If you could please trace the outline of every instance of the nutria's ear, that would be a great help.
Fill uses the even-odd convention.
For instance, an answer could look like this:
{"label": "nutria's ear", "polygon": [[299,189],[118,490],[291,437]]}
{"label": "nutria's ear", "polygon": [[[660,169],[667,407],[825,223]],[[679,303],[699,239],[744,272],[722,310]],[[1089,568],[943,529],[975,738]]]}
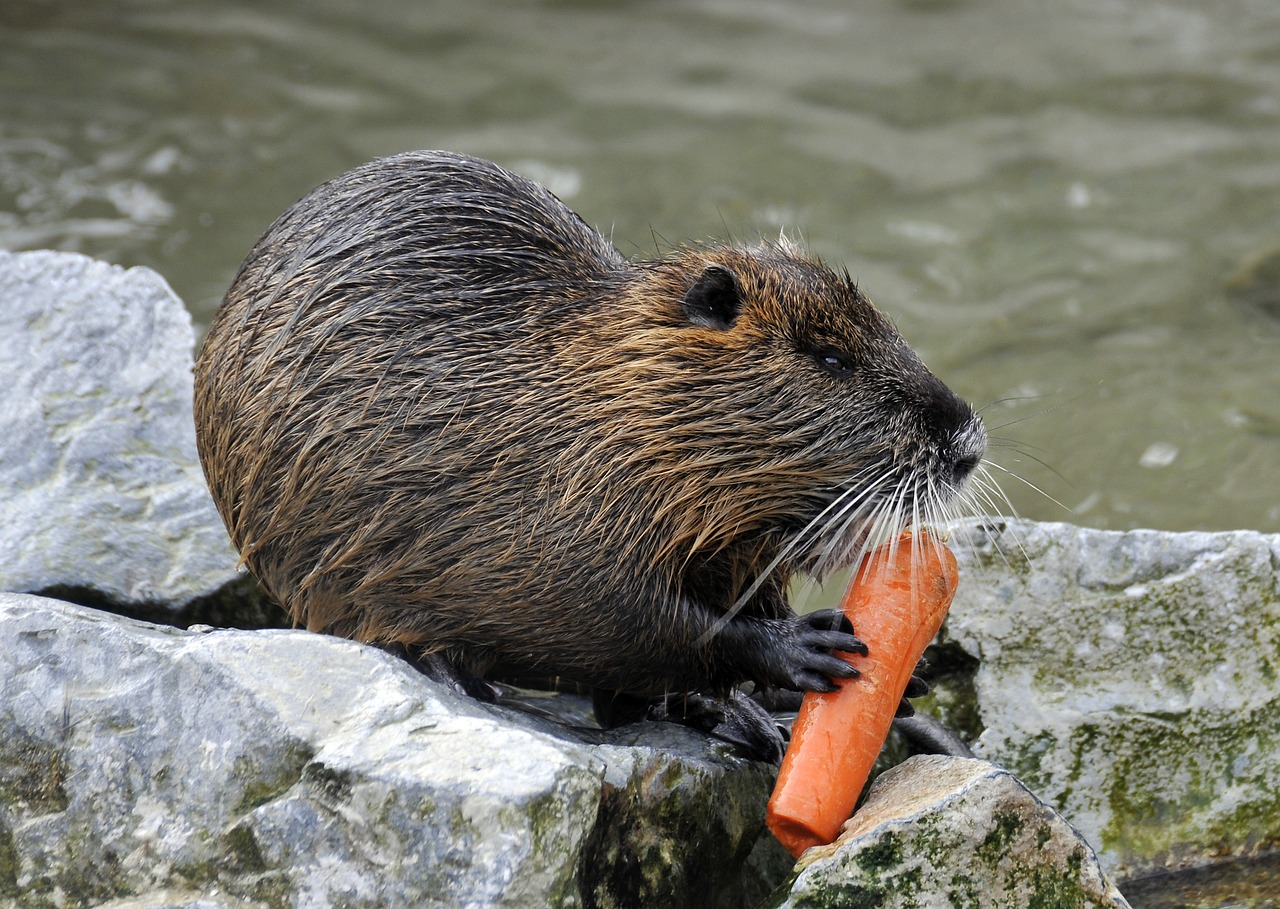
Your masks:
{"label": "nutria's ear", "polygon": [[687,318],[693,324],[720,330],[727,330],[734,325],[740,312],[742,301],[737,281],[731,271],[721,265],[711,265],[706,268],[683,298],[683,306]]}

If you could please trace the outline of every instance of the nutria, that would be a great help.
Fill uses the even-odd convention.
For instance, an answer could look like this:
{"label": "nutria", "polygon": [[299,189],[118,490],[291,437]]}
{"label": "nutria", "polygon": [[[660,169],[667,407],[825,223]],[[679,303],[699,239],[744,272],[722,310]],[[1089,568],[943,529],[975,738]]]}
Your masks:
{"label": "nutria", "polygon": [[200,456],[216,503],[248,568],[300,625],[405,651],[430,671],[460,682],[493,675],[556,676],[607,691],[640,694],[723,692],[744,680],[796,690],[827,690],[854,670],[831,652],[863,648],[834,610],[797,618],[784,599],[787,582],[797,570],[821,576],[853,560],[868,542],[910,522],[943,518],[985,452],[985,431],[971,408],[934,377],[852,281],[781,243],[686,246],[653,261],[630,262],[546,189],[488,162],[452,153],[421,152],[374,161],[317,188],[275,222],[248,255],[212,324],[196,365],[195,412]]}

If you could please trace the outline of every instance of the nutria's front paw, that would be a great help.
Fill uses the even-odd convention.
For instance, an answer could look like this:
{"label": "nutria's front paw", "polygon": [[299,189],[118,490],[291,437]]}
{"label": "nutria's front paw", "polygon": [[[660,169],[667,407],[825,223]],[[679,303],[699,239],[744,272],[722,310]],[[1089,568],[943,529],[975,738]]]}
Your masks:
{"label": "nutria's front paw", "polygon": [[854,633],[850,621],[840,610],[830,609],[810,613],[790,619],[786,654],[775,680],[777,684],[797,690],[827,692],[836,690],[835,680],[859,676],[858,671],[846,661],[834,655],[837,651],[867,656],[867,647]]}

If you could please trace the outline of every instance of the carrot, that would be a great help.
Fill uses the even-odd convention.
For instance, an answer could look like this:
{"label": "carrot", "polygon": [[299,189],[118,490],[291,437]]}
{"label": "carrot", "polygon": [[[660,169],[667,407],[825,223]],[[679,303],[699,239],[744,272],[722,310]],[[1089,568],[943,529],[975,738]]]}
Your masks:
{"label": "carrot", "polygon": [[923,532],[909,533],[865,556],[840,605],[869,650],[869,656],[839,655],[860,669],[860,677],[838,681],[839,691],[828,693],[809,692],[803,700],[768,808],[767,824],[779,841],[797,858],[808,847],[832,843],[853,808],[887,736],[898,705],[921,655],[939,630],[957,586],[958,570],[954,556],[941,542]]}

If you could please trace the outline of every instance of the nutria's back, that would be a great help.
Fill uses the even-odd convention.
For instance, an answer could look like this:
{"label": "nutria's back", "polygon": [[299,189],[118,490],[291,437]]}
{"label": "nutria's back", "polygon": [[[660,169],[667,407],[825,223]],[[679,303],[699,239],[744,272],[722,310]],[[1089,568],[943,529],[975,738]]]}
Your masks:
{"label": "nutria's back", "polygon": [[196,366],[196,419],[201,458],[216,502],[245,561],[267,589],[306,627],[437,655],[470,670],[557,675],[616,690],[644,692],[720,687],[747,679],[800,688],[824,688],[848,639],[793,618],[783,596],[786,580],[799,568],[821,574],[852,559],[870,532],[942,515],[982,455],[986,437],[974,413],[927,371],[886,320],[847,279],[781,245],[683,248],[658,261],[631,263],[547,191],[488,162],[448,153],[415,153],[373,162],[319,188],[279,219],[250,253],[215,319]]}

